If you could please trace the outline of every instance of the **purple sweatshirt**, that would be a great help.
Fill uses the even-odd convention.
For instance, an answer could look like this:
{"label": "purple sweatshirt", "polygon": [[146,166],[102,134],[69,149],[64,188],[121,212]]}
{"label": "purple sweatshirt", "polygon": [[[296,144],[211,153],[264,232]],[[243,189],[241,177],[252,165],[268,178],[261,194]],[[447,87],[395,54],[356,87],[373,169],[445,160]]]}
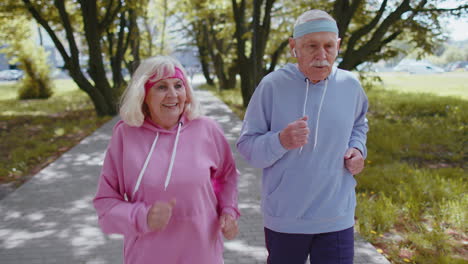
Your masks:
{"label": "purple sweatshirt", "polygon": [[[206,117],[199,118],[189,121],[182,116],[179,137],[176,141],[178,126],[170,130],[163,129],[147,119],[141,127],[130,127],[121,120],[115,125],[105,158],[94,203],[102,230],[106,233],[124,234],[124,263],[171,263],[218,264],[222,263],[223,242],[218,220],[221,212],[226,212],[237,218],[239,214],[237,207],[237,179],[238,175],[230,147],[219,125],[214,121]],[[147,224],[147,212],[155,201],[169,201],[175,197],[176,201],[171,218],[163,231],[149,231]],[[149,158],[138,188],[132,196],[148,154]],[[175,145],[176,151],[172,169],[170,165]],[[167,189],[164,185],[168,180]],[[158,134],[157,142],[153,144]]]}

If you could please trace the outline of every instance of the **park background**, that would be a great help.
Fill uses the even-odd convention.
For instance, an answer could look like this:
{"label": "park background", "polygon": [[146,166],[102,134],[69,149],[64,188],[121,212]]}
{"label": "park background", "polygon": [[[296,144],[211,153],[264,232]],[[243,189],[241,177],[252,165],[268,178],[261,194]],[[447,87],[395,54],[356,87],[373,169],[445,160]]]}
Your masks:
{"label": "park background", "polygon": [[203,77],[206,83],[200,87],[209,90],[226,102],[241,118],[258,81],[266,74],[293,60],[288,53],[287,44],[296,17],[304,11],[313,8],[326,10],[337,19],[343,44],[337,62],[338,67],[356,72],[366,90],[370,100],[368,145],[369,153],[365,171],[356,177],[358,182],[357,230],[394,263],[464,263],[468,262],[467,211],[468,205],[467,184],[468,62],[467,4],[463,1],[284,1],[277,0],[237,1],[192,0],[188,1],[146,0],[124,1],[4,1],[0,6],[0,45],[2,49],[0,59],[0,102],[0,195],[5,196],[115,115],[118,99],[139,61],[153,55],[163,54],[175,56],[183,63],[192,78]]}

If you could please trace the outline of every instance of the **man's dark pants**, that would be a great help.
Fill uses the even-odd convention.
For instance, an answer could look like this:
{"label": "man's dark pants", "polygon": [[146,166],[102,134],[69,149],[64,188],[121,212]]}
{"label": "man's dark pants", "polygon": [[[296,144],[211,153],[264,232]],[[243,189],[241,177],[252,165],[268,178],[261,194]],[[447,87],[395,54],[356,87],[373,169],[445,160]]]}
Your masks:
{"label": "man's dark pants", "polygon": [[276,232],[264,227],[266,245],[268,252],[267,264],[304,264],[309,256],[311,264],[352,264],[354,255],[354,229],[352,227],[347,229],[335,232],[316,234],[293,234]]}

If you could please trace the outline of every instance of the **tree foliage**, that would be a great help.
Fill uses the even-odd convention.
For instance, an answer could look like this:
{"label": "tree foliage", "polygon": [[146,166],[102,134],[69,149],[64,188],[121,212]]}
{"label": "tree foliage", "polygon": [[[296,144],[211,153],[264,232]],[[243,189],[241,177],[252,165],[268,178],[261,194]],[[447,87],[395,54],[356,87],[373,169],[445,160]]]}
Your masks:
{"label": "tree foliage", "polygon": [[18,64],[18,67],[24,71],[24,76],[19,82],[19,86],[18,95],[19,99],[48,99],[52,94],[52,84],[50,74],[50,68],[47,61],[47,55],[43,47],[36,44],[33,38],[32,25],[25,14],[18,10],[7,13],[1,13],[0,20],[0,37],[1,41],[0,46],[5,45],[1,51],[6,53],[10,60],[10,64]]}
{"label": "tree foliage", "polygon": [[198,50],[203,72],[208,82],[214,83],[209,72],[213,71],[219,84],[220,89],[230,89],[235,87],[238,71],[238,66],[235,54],[235,45],[232,40],[232,36],[234,32],[230,7],[225,1],[213,0],[185,0],[183,4],[185,26],[183,31],[190,37],[192,45],[196,46]]}
{"label": "tree foliage", "polygon": [[[177,39],[198,48],[203,71],[208,82],[212,82],[212,71],[223,88],[234,87],[236,75],[240,75],[242,96],[246,107],[258,83],[264,75],[274,70],[277,64],[290,60],[287,47],[296,17],[308,9],[323,9],[336,18],[342,45],[338,60],[340,68],[351,70],[363,63],[389,59],[409,51],[401,47],[416,47],[423,53],[430,53],[445,40],[439,21],[441,17],[454,16],[466,18],[468,5],[462,1],[454,8],[439,8],[445,0],[340,0],[334,1],[320,0],[316,1],[258,0],[180,0],[176,1],[158,0],[99,0],[95,1],[77,0],[22,0],[22,6],[49,34],[65,62],[65,67],[81,89],[88,93],[100,115],[115,114],[115,103],[118,93],[125,84],[121,67],[127,67],[131,73],[142,56],[146,57],[158,52],[167,53],[170,49],[167,35],[177,29]],[[112,74],[111,80],[105,76],[109,68]],[[179,24],[178,28],[168,22],[175,21]],[[5,0],[13,5],[15,0]]]}
{"label": "tree foliage", "polygon": [[400,52],[405,52],[390,44],[397,40],[403,40],[414,44],[426,53],[432,52],[434,48],[444,40],[439,18],[445,15],[465,15],[468,5],[462,4],[454,8],[441,9],[436,7],[443,1],[432,0],[422,0],[412,1],[408,0],[398,1],[386,0],[382,1],[372,0],[365,1],[361,0],[341,0],[335,1],[330,11],[336,17],[343,45],[341,57],[340,68],[351,70],[363,62],[373,62],[394,57]]}
{"label": "tree foliage", "polygon": [[[53,0],[22,0],[22,4],[18,7],[26,10],[47,32],[63,59],[65,68],[80,88],[88,94],[92,101],[98,115],[116,115],[116,103],[119,93],[125,85],[125,81],[122,75],[122,68],[125,64],[132,69],[139,61],[139,34],[137,22],[137,17],[148,1],[144,0],[125,1],[121,0],[111,0],[89,1],[83,0],[75,1]],[[106,76],[110,67],[111,79]]]}
{"label": "tree foliage", "polygon": [[[342,45],[338,67],[349,70],[355,69],[360,64],[366,62],[373,62],[394,57],[404,51],[391,44],[395,41],[404,41],[412,43],[426,53],[430,53],[445,39],[439,21],[442,16],[454,16],[467,17],[468,4],[461,2],[458,6],[451,8],[437,8],[445,0],[354,0],[316,1],[312,4],[308,1],[281,2],[277,0],[254,0],[252,7],[247,0],[232,0],[232,4],[236,29],[237,54],[241,70],[242,90],[244,105],[248,103],[256,85],[262,77],[276,66],[276,58],[272,52],[271,48],[284,55],[281,44],[287,45],[287,42],[277,42],[269,47],[269,53],[264,50],[270,43],[272,33],[271,24],[278,25],[285,25],[286,32],[283,36],[284,41],[291,35],[295,18],[301,13],[310,9],[321,9],[326,11],[336,18]],[[270,59],[270,69],[265,71],[264,64]],[[294,20],[286,19],[282,16],[289,16]],[[269,55],[268,59],[264,57],[265,53]],[[247,16],[253,19],[247,20]],[[274,15],[279,12],[280,16]]]}

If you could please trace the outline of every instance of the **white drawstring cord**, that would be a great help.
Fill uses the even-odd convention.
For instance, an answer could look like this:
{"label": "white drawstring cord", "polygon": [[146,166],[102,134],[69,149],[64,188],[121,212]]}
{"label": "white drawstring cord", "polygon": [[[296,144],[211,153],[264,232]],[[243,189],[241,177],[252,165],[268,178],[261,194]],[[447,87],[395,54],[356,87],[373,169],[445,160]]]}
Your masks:
{"label": "white drawstring cord", "polygon": [[318,130],[320,115],[325,95],[327,91],[328,83],[328,78],[325,82],[325,86],[320,103],[318,111],[318,114],[316,124],[315,134],[314,145],[313,150],[315,150],[316,144],[317,146],[318,134]]}
{"label": "white drawstring cord", "polygon": [[139,188],[142,178],[148,164],[153,152],[155,146],[159,136],[159,132],[158,131],[151,147],[149,154],[148,154],[142,169],[141,170],[137,180],[136,184],[132,193],[132,197],[133,199],[134,195]]}
{"label": "white drawstring cord", "polygon": [[164,190],[166,190],[172,175],[172,171],[175,158],[176,154],[176,150],[177,148],[180,131],[182,124],[182,122],[179,122],[179,124],[178,128],[174,145],[170,163],[166,178],[166,180],[164,186]]}
{"label": "white drawstring cord", "polygon": [[[154,149],[159,137],[159,132],[157,132],[156,136],[153,142],[149,153],[148,154],[142,169],[141,170],[137,180],[136,184],[132,193],[133,198],[135,194],[139,188],[143,176],[145,172],[150,159],[152,155]],[[165,182],[164,189],[165,191],[168,185],[172,174],[172,170],[175,158],[177,145],[178,145],[178,141],[182,124],[182,122],[179,122],[178,128],[174,145],[170,163]],[[125,200],[129,201],[128,200],[128,199],[124,193]]]}
{"label": "white drawstring cord", "polygon": [[[309,80],[310,79],[306,78],[306,84],[307,82],[306,88],[306,92],[304,101],[303,106],[302,117],[304,117],[306,112],[306,108],[308,99],[309,87]],[[299,151],[299,154],[301,154],[303,147],[302,145]]]}

